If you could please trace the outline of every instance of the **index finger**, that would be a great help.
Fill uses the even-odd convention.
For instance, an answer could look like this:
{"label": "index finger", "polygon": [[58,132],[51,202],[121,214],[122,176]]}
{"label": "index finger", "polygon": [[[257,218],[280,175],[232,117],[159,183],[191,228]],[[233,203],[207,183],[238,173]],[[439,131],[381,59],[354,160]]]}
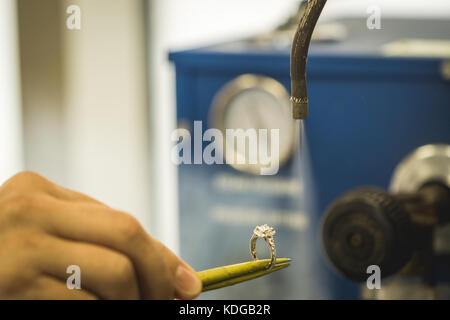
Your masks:
{"label": "index finger", "polygon": [[44,193],[59,199],[70,201],[87,202],[95,203],[101,205],[107,206],[99,201],[82,193],[65,188],[38,174],[31,171],[24,171],[15,175],[9,179],[2,185],[0,187],[0,198],[4,197],[9,192],[17,192]]}
{"label": "index finger", "polygon": [[10,201],[11,205],[6,205],[7,210],[11,211],[6,216],[14,220],[12,226],[23,226],[28,225],[36,227],[52,235],[66,239],[100,245],[122,253],[131,260],[135,268],[140,285],[141,296],[146,299],[171,299],[175,297],[174,276],[167,265],[160,243],[147,234],[136,219],[130,215],[97,204],[82,202],[70,202],[54,198],[48,195],[35,195],[25,194],[18,198],[14,198],[5,201]]}

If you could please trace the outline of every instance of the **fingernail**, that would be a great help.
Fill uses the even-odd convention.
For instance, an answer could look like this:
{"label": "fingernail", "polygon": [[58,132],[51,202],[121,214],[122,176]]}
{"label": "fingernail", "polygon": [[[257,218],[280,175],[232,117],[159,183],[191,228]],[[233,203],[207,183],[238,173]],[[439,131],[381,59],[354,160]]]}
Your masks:
{"label": "fingernail", "polygon": [[199,294],[201,290],[202,286],[200,279],[191,271],[184,267],[180,265],[176,271],[175,277],[177,290],[179,290],[183,295],[190,296],[195,296]]}

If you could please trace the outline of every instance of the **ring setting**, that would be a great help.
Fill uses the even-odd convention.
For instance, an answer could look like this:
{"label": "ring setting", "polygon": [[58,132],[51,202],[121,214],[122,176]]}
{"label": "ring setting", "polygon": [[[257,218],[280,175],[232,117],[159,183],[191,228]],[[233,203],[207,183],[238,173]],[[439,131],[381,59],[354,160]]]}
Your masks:
{"label": "ring setting", "polygon": [[269,248],[270,252],[271,259],[270,263],[268,267],[269,270],[273,268],[276,262],[276,252],[274,238],[273,238],[276,233],[274,229],[266,224],[260,226],[256,226],[253,232],[250,242],[250,251],[252,256],[254,260],[258,260],[256,252],[256,242],[259,237],[266,242]]}

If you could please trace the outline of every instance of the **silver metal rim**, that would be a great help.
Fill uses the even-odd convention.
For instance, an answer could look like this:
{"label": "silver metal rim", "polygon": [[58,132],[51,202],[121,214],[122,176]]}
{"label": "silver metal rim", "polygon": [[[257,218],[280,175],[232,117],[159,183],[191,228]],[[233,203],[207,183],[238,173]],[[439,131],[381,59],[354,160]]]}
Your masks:
{"label": "silver metal rim", "polygon": [[[268,270],[272,269],[275,265],[276,261],[276,250],[275,246],[274,239],[273,237],[264,237],[266,238],[261,238],[265,241],[269,248],[270,252],[270,260],[271,258],[270,265],[268,266]],[[259,237],[254,234],[251,239],[250,242],[250,248],[251,254],[254,260],[258,260],[258,258],[256,252],[256,242],[259,238]]]}
{"label": "silver metal rim", "polygon": [[[231,81],[220,90],[213,100],[211,111],[209,115],[209,121],[210,127],[217,128],[225,135],[225,126],[224,121],[227,107],[232,99],[244,90],[256,88],[260,88],[266,91],[281,101],[286,113],[290,116],[291,110],[290,95],[282,84],[276,80],[268,77],[250,74],[244,74]],[[260,165],[240,164],[235,163],[230,159],[234,159],[235,155],[234,150],[226,150],[223,155],[225,162],[238,171],[259,175],[261,167]],[[290,142],[290,153],[280,154],[279,164],[280,168],[287,163],[292,156],[295,150],[297,144],[299,133],[296,128],[294,134]]]}
{"label": "silver metal rim", "polygon": [[442,144],[429,144],[421,147],[417,149],[404,159],[396,168],[393,175],[390,186],[390,190],[394,193],[411,193],[416,191],[424,184],[430,181],[438,181],[445,184],[450,187],[450,145]]}

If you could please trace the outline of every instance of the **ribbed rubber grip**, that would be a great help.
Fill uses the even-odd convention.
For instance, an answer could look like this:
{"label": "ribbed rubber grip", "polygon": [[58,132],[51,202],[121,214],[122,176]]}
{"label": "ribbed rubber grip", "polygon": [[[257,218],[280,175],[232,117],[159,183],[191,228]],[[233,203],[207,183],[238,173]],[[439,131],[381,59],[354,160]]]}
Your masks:
{"label": "ribbed rubber grip", "polygon": [[321,233],[323,246],[327,256],[334,267],[347,278],[359,282],[365,281],[368,277],[367,268],[372,265],[378,265],[381,269],[381,274],[383,278],[398,272],[410,260],[412,253],[411,238],[413,233],[410,218],[400,202],[383,190],[371,187],[366,187],[354,190],[346,194],[333,203],[328,209],[322,221],[322,228]]}

